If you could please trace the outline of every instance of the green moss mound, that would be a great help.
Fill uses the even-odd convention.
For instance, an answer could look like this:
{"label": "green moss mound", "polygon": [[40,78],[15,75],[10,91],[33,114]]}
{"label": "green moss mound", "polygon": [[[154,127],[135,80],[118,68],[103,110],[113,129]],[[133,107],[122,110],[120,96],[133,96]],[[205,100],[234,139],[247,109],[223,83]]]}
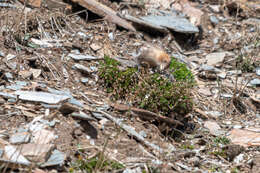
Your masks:
{"label": "green moss mound", "polygon": [[119,66],[120,64],[119,62],[105,55],[104,60],[100,65],[99,70],[99,75],[100,81],[108,93],[112,93],[112,99],[116,100],[120,99],[132,104],[137,107],[145,109],[153,112],[160,113],[167,116],[173,113],[186,114],[191,111],[192,107],[192,97],[190,91],[194,84],[194,78],[190,70],[183,64],[177,61],[173,58],[169,68],[170,72],[169,73],[174,77],[174,81],[171,80],[164,75],[157,73],[150,74],[146,71],[142,72],[138,72],[138,68],[128,68],[125,70],[120,70]]}

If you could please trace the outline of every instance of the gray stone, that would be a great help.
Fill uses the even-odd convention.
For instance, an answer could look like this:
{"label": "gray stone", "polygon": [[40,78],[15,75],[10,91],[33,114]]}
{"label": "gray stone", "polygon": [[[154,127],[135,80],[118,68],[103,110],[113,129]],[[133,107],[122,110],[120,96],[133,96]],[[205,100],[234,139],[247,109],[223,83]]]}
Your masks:
{"label": "gray stone", "polygon": [[28,143],[30,139],[30,133],[26,132],[19,132],[21,133],[16,133],[11,135],[9,141],[11,144],[17,144]]}
{"label": "gray stone", "polygon": [[228,71],[227,74],[228,75],[241,75],[242,73],[242,71],[240,70],[230,70],[232,71]]}
{"label": "gray stone", "polygon": [[209,5],[210,8],[213,12],[218,13],[220,12],[220,5]]}
{"label": "gray stone", "polygon": [[232,94],[224,93],[220,95],[222,96],[220,97],[227,98],[232,98],[234,96]]}
{"label": "gray stone", "polygon": [[139,167],[132,169],[127,168],[122,172],[125,173],[141,173],[142,171],[140,167]]}
{"label": "gray stone", "polygon": [[145,138],[147,137],[147,135],[145,131],[140,131],[139,134]]}
{"label": "gray stone", "polygon": [[0,52],[0,57],[4,57],[5,55],[5,53],[1,51]]}
{"label": "gray stone", "polygon": [[77,35],[83,38],[88,38],[88,37],[85,33],[81,32],[78,32]]}
{"label": "gray stone", "polygon": [[256,86],[260,86],[260,79],[256,78],[250,81],[250,83],[251,85]]}
{"label": "gray stone", "polygon": [[17,67],[17,63],[15,62],[6,62],[6,64],[9,68],[13,70],[13,71],[16,70]]}
{"label": "gray stone", "polygon": [[20,88],[24,88],[23,87],[19,85],[14,84],[12,85],[6,86],[6,88],[12,90],[16,91],[22,89]]}
{"label": "gray stone", "polygon": [[83,112],[79,112],[81,113],[72,113],[71,116],[78,119],[89,121],[94,121],[97,120],[92,117],[88,115]]}
{"label": "gray stone", "polygon": [[2,92],[0,92],[0,96],[1,96],[8,99],[11,98],[11,99],[15,99],[18,98],[14,95],[8,93]]}
{"label": "gray stone", "polygon": [[211,53],[206,56],[207,64],[213,66],[218,65],[216,64],[222,63],[226,55],[226,52],[214,52],[216,53]]}
{"label": "gray stone", "polygon": [[29,84],[25,81],[16,81],[16,84],[22,86],[27,86]]}
{"label": "gray stone", "polygon": [[210,16],[210,20],[213,25],[217,25],[219,22],[219,21],[216,16]]}
{"label": "gray stone", "polygon": [[11,60],[16,57],[16,55],[10,54],[9,53],[6,57],[7,61]]}
{"label": "gray stone", "polygon": [[145,16],[140,18],[143,19],[145,21],[158,26],[167,28],[176,32],[187,33],[198,33],[199,31],[199,29],[197,27],[190,23],[188,19],[181,17],[168,15],[166,16],[155,16],[149,15],[151,16]]}
{"label": "gray stone", "polygon": [[88,83],[89,79],[84,77],[82,79],[81,77],[81,82],[84,83]]}
{"label": "gray stone", "polygon": [[260,25],[260,19],[254,18],[250,18],[245,20],[244,19],[243,23],[253,25]]}
{"label": "gray stone", "polygon": [[4,152],[4,150],[2,149],[0,149],[0,158],[1,158]]}
{"label": "gray stone", "polygon": [[224,72],[220,72],[222,73],[217,74],[218,77],[222,79],[225,79],[226,77],[226,73]]}
{"label": "gray stone", "polygon": [[208,116],[209,115],[217,119],[218,118],[224,114],[218,111],[207,111],[205,112]]}
{"label": "gray stone", "polygon": [[114,41],[115,37],[114,39],[114,35],[113,32],[110,32],[108,35],[109,39],[112,41]]}
{"label": "gray stone", "polygon": [[5,72],[5,77],[8,79],[13,79],[13,75],[11,73],[7,72],[6,74]]}
{"label": "gray stone", "polygon": [[80,64],[76,64],[71,68],[78,70],[83,73],[86,74],[91,74],[93,72],[90,68]]}
{"label": "gray stone", "polygon": [[77,61],[84,60],[94,60],[101,59],[90,55],[75,54],[71,53],[69,54],[68,55],[68,56]]}
{"label": "gray stone", "polygon": [[6,157],[7,161],[9,161],[13,163],[18,164],[29,166],[31,165],[31,162],[26,159],[20,152],[16,147],[10,145],[6,145],[8,146],[5,146],[4,151],[4,156]]}
{"label": "gray stone", "polygon": [[63,165],[64,163],[64,159],[65,161],[66,156],[65,154],[57,150],[54,150],[51,155],[49,159],[45,163],[40,166],[43,167],[48,167],[52,166]]}
{"label": "gray stone", "polygon": [[219,40],[219,38],[217,37],[213,39],[213,41],[215,45],[218,44]]}
{"label": "gray stone", "polygon": [[259,77],[260,75],[260,67],[257,67],[256,69],[256,73]]}
{"label": "gray stone", "polygon": [[16,103],[17,99],[10,98],[9,100],[8,98],[8,102],[12,103]]}
{"label": "gray stone", "polygon": [[15,94],[19,96],[19,99],[28,101],[41,102],[51,104],[56,104],[62,101],[69,99],[69,97],[65,95],[58,95],[45,92],[26,91],[16,91]]}
{"label": "gray stone", "polygon": [[149,28],[153,30],[156,30],[157,31],[166,33],[167,31],[167,29],[163,27],[156,24],[152,23],[148,21],[143,20],[127,14],[126,15],[122,16],[126,19],[130,21],[139,26],[141,26],[145,28]]}
{"label": "gray stone", "polygon": [[[11,8],[15,9],[16,7],[17,9],[17,6],[10,3],[0,3],[0,7]],[[4,2],[3,0],[2,2]],[[0,0],[0,2],[1,2],[1,1]],[[7,0],[7,2],[8,2],[8,1]]]}
{"label": "gray stone", "polygon": [[67,101],[70,103],[80,107],[84,107],[83,103],[82,103],[74,98],[71,94],[70,91],[62,91],[50,88],[48,88],[48,91],[51,93],[59,95],[65,95],[69,97],[70,99]]}
{"label": "gray stone", "polygon": [[222,71],[212,66],[204,64],[203,64],[201,65],[199,70],[202,71],[206,71],[218,73]]}
{"label": "gray stone", "polygon": [[90,66],[90,68],[92,71],[93,72],[97,72],[98,70],[98,68],[94,66]]}
{"label": "gray stone", "polygon": [[49,157],[51,152],[54,148],[54,145],[52,144],[42,144],[31,143],[27,144],[24,144],[19,147],[20,150],[23,156],[24,156],[30,160],[34,162],[38,162],[43,163],[47,160],[44,160]]}

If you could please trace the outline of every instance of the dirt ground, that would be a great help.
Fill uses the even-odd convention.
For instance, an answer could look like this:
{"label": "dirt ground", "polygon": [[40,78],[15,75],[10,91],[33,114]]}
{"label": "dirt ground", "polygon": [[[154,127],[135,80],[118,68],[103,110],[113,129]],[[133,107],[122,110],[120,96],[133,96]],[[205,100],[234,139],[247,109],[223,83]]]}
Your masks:
{"label": "dirt ground", "polygon": [[[56,8],[48,9],[48,4],[39,8],[24,7],[20,2],[9,2],[18,8],[9,8],[1,7],[0,14],[0,85],[1,93],[7,93],[12,94],[18,90],[50,92],[49,88],[61,91],[67,91],[76,99],[83,103],[83,108],[74,108],[94,118],[90,120],[82,120],[63,113],[56,107],[52,107],[39,102],[16,100],[0,95],[0,137],[8,142],[8,137],[21,129],[26,129],[27,125],[37,117],[42,116],[49,122],[55,120],[54,125],[49,125],[47,129],[55,134],[56,138],[52,142],[58,150],[66,154],[66,159],[63,165],[59,165],[37,169],[38,165],[30,169],[35,172],[89,172],[82,168],[85,164],[78,164],[78,160],[87,160],[103,153],[107,160],[112,160],[125,166],[117,171],[106,168],[96,167],[91,172],[128,172],[125,170],[148,172],[259,172],[259,126],[260,84],[251,85],[251,80],[259,80],[260,60],[260,4],[256,1],[241,1],[240,7],[233,4],[238,4],[238,0],[227,3],[206,0],[193,2],[194,6],[204,12],[205,16],[199,25],[200,32],[195,34],[172,32],[152,34],[148,31],[130,31],[116,25],[79,6],[73,5],[71,10],[60,9]],[[170,55],[181,54],[194,67],[190,68],[196,78],[196,85],[192,90],[194,104],[193,109],[188,115],[191,127],[184,130],[176,129],[170,134],[161,131],[162,124],[151,121],[146,121],[126,111],[121,111],[112,107],[109,95],[100,84],[96,70],[104,56],[132,61],[140,48],[150,42],[161,47]],[[128,1],[99,1],[117,12],[126,12],[137,17],[149,14],[153,6],[157,6],[159,2],[150,1],[151,6],[145,1],[126,0]],[[110,119],[88,109],[89,106],[105,111],[125,124],[132,127],[134,131],[142,135],[145,140],[163,149],[162,153],[139,140]],[[216,70],[205,70],[201,64],[208,64],[206,56],[214,52],[225,52],[225,58],[217,64],[212,65]],[[77,61],[68,57],[70,53],[95,56],[99,59],[88,61]],[[48,39],[53,46],[38,47],[32,42],[31,38],[39,40]],[[73,66],[77,63],[95,70],[90,74],[82,73]],[[245,138],[231,137],[235,130],[241,130],[241,134]],[[22,88],[10,87],[20,81],[27,82]],[[28,168],[20,168],[13,171],[26,172]],[[210,16],[218,17],[218,22],[214,23]],[[219,13],[211,9],[216,6],[220,7]],[[256,134],[242,134],[247,130]],[[41,70],[39,75],[31,69]],[[131,104],[122,101],[117,104]],[[167,10],[161,5],[159,10]],[[10,169],[2,169],[8,173]]]}

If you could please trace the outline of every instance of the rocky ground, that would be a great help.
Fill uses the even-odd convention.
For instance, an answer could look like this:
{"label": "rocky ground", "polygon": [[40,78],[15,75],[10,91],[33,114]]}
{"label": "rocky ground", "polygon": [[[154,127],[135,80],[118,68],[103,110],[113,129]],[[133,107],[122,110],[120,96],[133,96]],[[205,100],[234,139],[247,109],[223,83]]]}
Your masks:
{"label": "rocky ground", "polygon": [[[65,2],[49,0],[42,1],[36,0],[24,5],[23,1],[0,2],[0,91],[0,172],[33,172],[37,173],[58,172],[122,172],[127,173],[154,172],[260,172],[260,111],[260,3],[256,0],[232,0],[222,1],[200,0],[196,1],[144,0],[99,1],[104,7],[93,0],[92,6],[81,1],[76,4],[70,1]],[[99,66],[105,55],[118,60],[124,68],[135,65],[134,59],[139,49],[148,42],[161,47],[170,55],[186,65],[195,76],[196,85],[191,90],[194,105],[192,111],[175,121],[186,118],[190,120],[182,128],[172,125],[169,134],[162,130],[165,124],[152,120],[159,115],[142,109],[134,108],[130,111],[128,106],[133,106],[125,100],[112,101],[111,96],[100,83],[98,72]],[[162,121],[169,122],[170,120],[158,117]],[[143,116],[151,116],[149,121]]]}

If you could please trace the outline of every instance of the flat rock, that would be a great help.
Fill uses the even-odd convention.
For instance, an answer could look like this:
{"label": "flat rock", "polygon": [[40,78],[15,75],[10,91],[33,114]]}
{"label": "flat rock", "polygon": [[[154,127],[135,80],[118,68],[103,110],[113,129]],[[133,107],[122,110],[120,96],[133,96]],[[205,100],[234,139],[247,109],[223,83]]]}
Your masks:
{"label": "flat rock", "polygon": [[6,74],[5,72],[5,77],[8,79],[13,79],[13,75],[11,73],[7,72]]}
{"label": "flat rock", "polygon": [[28,166],[32,163],[26,159],[17,148],[11,145],[7,145],[6,147],[5,145],[4,152],[4,157],[3,159],[7,161],[9,161],[18,165],[20,164]]}
{"label": "flat rock", "polygon": [[256,78],[252,80],[251,79],[250,84],[253,86],[260,86],[260,79]]}
{"label": "flat rock", "polygon": [[88,115],[83,112],[79,112],[81,113],[72,113],[71,116],[78,119],[89,121],[94,121],[97,120],[92,117]]}
{"label": "flat rock", "polygon": [[53,140],[54,142],[55,136],[53,132],[45,129],[40,129],[42,130],[38,130],[32,133],[32,142],[38,144],[50,144]]}
{"label": "flat rock", "polygon": [[75,66],[74,64],[72,68],[77,70],[83,73],[84,74],[90,74],[95,71],[90,70],[92,69],[90,68],[80,64],[75,64]]}
{"label": "flat rock", "polygon": [[65,154],[57,150],[54,150],[51,155],[49,159],[45,163],[40,166],[43,167],[47,167],[59,165],[63,165],[64,163],[64,159],[65,161],[66,156]]}
{"label": "flat rock", "polygon": [[88,61],[92,60],[96,60],[101,59],[90,55],[75,54],[71,53],[67,55],[72,58],[72,59],[77,61],[84,60],[88,60]]}
{"label": "flat rock", "polygon": [[69,97],[65,95],[58,95],[45,92],[26,91],[16,91],[15,94],[19,96],[19,99],[28,101],[41,102],[51,104],[57,104],[61,102],[62,101],[69,99]]}
{"label": "flat rock", "polygon": [[70,99],[67,101],[72,104],[80,107],[84,107],[83,103],[76,99],[72,96],[69,90],[65,91],[53,89],[48,87],[48,92],[52,93],[53,94],[61,95],[65,95],[69,97]]}
{"label": "flat rock", "polygon": [[225,79],[227,74],[226,72],[222,72],[216,75],[218,76],[218,77],[222,79]]}
{"label": "flat rock", "polygon": [[254,18],[250,18],[242,21],[244,22],[243,23],[251,25],[260,25],[260,19]]}
{"label": "flat rock", "polygon": [[222,71],[210,65],[204,64],[203,64],[199,67],[199,71],[206,71],[210,72],[219,73]]}
{"label": "flat rock", "polygon": [[260,75],[260,67],[257,67],[256,69],[256,73],[259,77]]}
{"label": "flat rock", "polygon": [[204,95],[207,96],[212,96],[212,94],[209,88],[208,88],[202,87],[204,88],[200,88],[198,91],[199,93]]}
{"label": "flat rock", "polygon": [[18,98],[14,95],[8,93],[2,92],[0,92],[0,96],[1,96],[8,99],[15,99]]}
{"label": "flat rock", "polygon": [[102,46],[96,43],[92,43],[90,46],[90,48],[94,51],[96,51],[102,48]]}
{"label": "flat rock", "polygon": [[217,25],[219,22],[219,21],[216,16],[210,16],[210,20],[213,25]]}
{"label": "flat rock", "polygon": [[211,53],[206,56],[207,64],[211,66],[214,66],[220,63],[222,63],[226,55],[226,52],[214,52],[216,53]]}
{"label": "flat rock", "polygon": [[0,57],[4,57],[5,55],[5,53],[1,51],[0,52]]}
{"label": "flat rock", "polygon": [[209,5],[210,8],[213,12],[218,13],[220,12],[220,5]]}
{"label": "flat rock", "polygon": [[19,147],[20,150],[23,156],[24,156],[28,159],[33,162],[38,162],[42,163],[46,161],[46,157],[47,158],[49,157],[51,152],[54,148],[54,145],[52,144],[39,144],[32,143],[28,144],[24,144],[20,146]]}
{"label": "flat rock", "polygon": [[259,146],[260,144],[260,133],[256,131],[252,130],[240,129],[234,129],[230,132],[230,136],[228,136],[232,143],[246,147],[253,146]]}
{"label": "flat rock", "polygon": [[145,28],[149,28],[160,32],[166,33],[168,30],[165,28],[161,26],[154,23],[152,23],[148,21],[143,20],[127,14],[128,15],[124,15],[123,17],[128,20],[132,22],[136,25],[138,25],[135,27],[139,28],[138,27],[141,29]]}
{"label": "flat rock", "polygon": [[9,141],[11,144],[17,144],[28,143],[30,139],[30,133],[26,132],[19,132],[21,133],[16,133],[11,135]]}
{"label": "flat rock", "polygon": [[6,56],[7,61],[14,59],[16,56],[17,55],[9,54]]}
{"label": "flat rock", "polygon": [[14,84],[13,84],[5,87],[8,89],[13,90],[15,91],[20,90],[24,87],[23,86]]}
{"label": "flat rock", "polygon": [[151,15],[149,16],[145,16],[141,17],[141,19],[154,25],[155,25],[167,28],[176,32],[185,33],[198,33],[199,31],[199,29],[195,26],[189,22],[189,20],[183,17],[167,15],[168,16],[155,16]]}
{"label": "flat rock", "polygon": [[221,134],[222,134],[221,127],[216,123],[218,122],[212,121],[206,121],[204,124],[204,128],[205,126],[208,130],[209,128],[210,133],[213,135],[217,136]]}

